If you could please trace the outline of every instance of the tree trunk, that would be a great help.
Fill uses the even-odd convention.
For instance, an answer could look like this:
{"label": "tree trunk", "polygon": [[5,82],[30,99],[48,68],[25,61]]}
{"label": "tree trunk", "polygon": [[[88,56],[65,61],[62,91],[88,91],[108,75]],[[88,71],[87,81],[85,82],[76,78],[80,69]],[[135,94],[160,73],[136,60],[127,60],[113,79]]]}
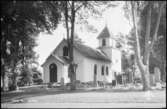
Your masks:
{"label": "tree trunk", "polygon": [[[149,90],[150,86],[149,77],[148,65],[144,65],[142,61],[140,49],[140,44],[139,40],[138,29],[136,20],[135,15],[136,17],[135,11],[135,7],[134,9],[135,4],[132,2],[131,1],[132,10],[133,24],[135,31],[136,43],[135,52],[137,64],[141,73],[143,85],[143,89],[144,91]],[[146,57],[149,59],[148,57],[149,57],[148,53]],[[148,61],[147,59],[146,61]]]}
{"label": "tree trunk", "polygon": [[162,77],[162,81],[165,82],[166,82],[166,60],[164,58],[163,65]]}
{"label": "tree trunk", "polygon": [[141,59],[139,38],[137,24],[135,16],[136,16],[135,11],[135,7],[134,9],[135,4],[132,0],[131,2],[132,12],[133,25],[135,30],[136,44],[136,51],[137,63],[141,72],[143,83],[143,90],[145,91],[150,89],[150,84],[149,67],[149,62],[150,52],[152,51],[153,47],[154,44],[157,38],[158,29],[159,29],[160,20],[162,12],[162,10],[166,3],[161,2],[160,7],[158,11],[157,21],[155,26],[155,30],[154,32],[152,42],[150,39],[151,20],[151,14],[152,6],[152,2],[149,2],[148,5],[149,6],[147,16],[146,32],[145,39],[145,51],[143,57],[144,55],[143,59]]}
{"label": "tree trunk", "polygon": [[68,48],[69,46],[68,52],[70,52],[70,42],[69,31],[68,18],[69,18],[68,11],[68,1],[66,1],[65,4],[65,20],[66,26],[67,38]]}
{"label": "tree trunk", "polygon": [[73,52],[73,48],[74,34],[74,30],[75,26],[74,28],[75,24],[75,12],[74,7],[75,9],[74,2],[75,1],[72,1],[71,10],[71,33],[70,48],[70,62],[71,66],[70,64],[71,68],[71,73],[70,71],[71,75],[71,80],[70,78],[71,82],[71,90],[75,90],[76,88],[75,82],[76,80],[76,73],[74,67]]}
{"label": "tree trunk", "polygon": [[[17,88],[17,75],[14,71],[13,73],[12,82],[12,89],[10,90],[16,90]],[[13,70],[12,69],[12,71],[13,71]]]}
{"label": "tree trunk", "polygon": [[151,10],[152,6],[152,3],[148,1],[148,8],[147,13],[146,24],[147,22],[146,27],[145,42],[144,54],[143,59],[143,63],[145,67],[144,70],[143,74],[144,74],[142,77],[144,83],[143,84],[143,90],[149,90],[150,88],[150,79],[149,66],[149,62],[151,49],[149,44],[150,42],[149,38],[150,39],[151,24],[151,18],[152,8]]}
{"label": "tree trunk", "polygon": [[2,90],[5,91],[5,68],[4,67],[6,66],[2,65],[1,70],[2,76],[1,74],[2,80]]}
{"label": "tree trunk", "polygon": [[11,90],[16,90],[17,88],[17,73],[15,72],[16,64],[13,59],[12,64],[12,70],[11,70],[13,74],[12,77],[12,85],[10,86],[11,88]]}
{"label": "tree trunk", "polygon": [[[75,90],[76,88],[75,82],[76,78],[76,76],[74,68],[73,64],[74,66],[73,55],[73,44],[74,30],[75,16],[75,12],[74,7],[75,9],[74,2],[75,1],[71,1],[72,5],[71,3],[71,6],[68,7],[68,2],[70,1],[66,1],[65,4],[65,14],[64,12],[65,18],[66,27],[67,37],[67,42],[68,46],[69,50],[68,48],[69,55],[69,59],[70,59],[69,63],[69,67],[68,72],[71,84],[70,87],[71,90]],[[71,27],[71,37],[68,36],[70,36],[69,33],[70,35],[69,29],[70,31],[69,27],[68,22],[69,17],[70,19]],[[72,9],[71,10],[71,15],[69,16],[68,12],[68,8]]]}

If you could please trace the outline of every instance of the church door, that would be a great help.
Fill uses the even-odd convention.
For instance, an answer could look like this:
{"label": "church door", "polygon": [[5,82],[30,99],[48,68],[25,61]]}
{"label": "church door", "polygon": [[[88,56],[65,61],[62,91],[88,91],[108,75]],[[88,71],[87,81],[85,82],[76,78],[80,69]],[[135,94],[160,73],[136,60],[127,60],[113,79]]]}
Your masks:
{"label": "church door", "polygon": [[51,63],[49,67],[50,73],[50,82],[57,82],[57,68],[56,64],[52,63],[52,65]]}

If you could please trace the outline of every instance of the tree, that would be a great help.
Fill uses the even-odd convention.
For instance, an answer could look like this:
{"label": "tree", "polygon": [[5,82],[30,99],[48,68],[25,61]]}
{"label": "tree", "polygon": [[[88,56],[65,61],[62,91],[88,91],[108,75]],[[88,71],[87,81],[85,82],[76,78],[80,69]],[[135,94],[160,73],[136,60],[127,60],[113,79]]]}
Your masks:
{"label": "tree", "polygon": [[[131,1],[131,5],[132,15],[133,25],[135,32],[135,38],[136,43],[135,52],[137,63],[139,67],[142,76],[143,84],[143,90],[145,91],[150,89],[149,72],[149,61],[150,53],[152,52],[153,46],[157,38],[157,33],[159,28],[160,20],[165,3],[160,1],[161,2],[149,2],[151,1],[145,2],[137,2]],[[146,29],[145,35],[144,33],[145,39],[144,43],[143,58],[141,55],[141,44],[139,40],[140,37],[138,25],[139,22],[138,22],[137,17],[140,13],[141,10],[140,9],[144,7],[142,6],[147,7],[147,12],[146,23],[145,27]],[[157,12],[158,10],[158,13],[156,21],[154,30],[152,30],[151,26],[151,22],[152,16],[151,18],[152,13],[152,9],[153,9],[156,4],[158,7]],[[154,31],[152,35],[149,33],[152,31]]]}
{"label": "tree", "polygon": [[[73,55],[73,47],[75,31],[75,25],[77,18],[76,20],[77,16],[79,19],[85,20],[85,18],[83,18],[84,14],[79,11],[82,9],[87,9],[92,13],[90,14],[97,15],[101,13],[95,9],[95,5],[96,7],[99,6],[101,4],[103,5],[108,2],[102,1],[104,2],[87,1],[64,1],[66,2],[62,2],[62,8],[64,13],[63,13],[65,20],[65,24],[67,36],[67,41],[69,49],[69,61],[70,59],[69,64],[69,74],[68,72],[71,82],[71,90],[75,90],[76,88],[75,82],[76,80],[76,74],[74,66],[76,66],[73,59],[74,58]],[[92,27],[89,29],[94,30],[94,28]],[[87,15],[84,16],[88,16],[88,14],[89,13],[86,13]],[[109,6],[112,4],[107,5]]]}
{"label": "tree", "polygon": [[33,83],[37,84],[41,84],[43,82],[42,78],[42,74],[41,73],[37,68],[38,67],[33,67],[31,68],[33,77]]}
{"label": "tree", "polygon": [[[153,44],[153,48],[150,56],[150,63],[149,61],[150,65],[149,66],[153,68],[154,65],[154,67],[156,66],[160,68],[161,69],[162,77],[164,73],[165,73],[163,69],[164,69],[165,61],[164,63],[166,56],[166,39],[165,41],[166,35],[166,9],[165,9],[166,7],[165,6],[162,10],[162,13],[160,21],[159,28],[157,32],[157,41],[156,39],[154,46]],[[147,11],[147,7],[145,7],[141,13],[140,18],[141,23],[140,24],[140,32],[138,33],[142,34],[139,36],[144,36],[144,35],[146,31],[146,19]],[[153,36],[155,24],[156,24],[156,19],[151,19],[151,27],[150,36]],[[157,14],[158,15],[157,7],[155,4],[152,9],[152,15],[151,13],[152,18],[156,18]],[[141,43],[144,42],[145,38],[143,37],[141,37],[140,40]],[[144,47],[145,44],[144,43],[140,46]],[[151,73],[152,72],[151,69],[149,69]]]}
{"label": "tree", "polygon": [[[15,71],[16,67],[20,62],[21,60],[24,64],[24,62],[29,56],[29,60],[34,54],[32,50],[34,46],[34,38],[31,38],[40,32],[43,31],[51,32],[51,30],[56,28],[58,21],[61,16],[60,15],[59,9],[56,7],[58,6],[60,2],[44,1],[1,1],[2,16],[1,17],[1,28],[2,33],[1,48],[1,60],[3,64],[1,62],[1,66],[3,69],[2,77],[3,79],[6,74],[5,73],[5,66],[9,66],[12,70],[13,74],[12,79],[13,77],[13,82],[14,87],[17,87],[17,82],[16,80],[17,74]],[[5,84],[4,81],[3,84]]]}

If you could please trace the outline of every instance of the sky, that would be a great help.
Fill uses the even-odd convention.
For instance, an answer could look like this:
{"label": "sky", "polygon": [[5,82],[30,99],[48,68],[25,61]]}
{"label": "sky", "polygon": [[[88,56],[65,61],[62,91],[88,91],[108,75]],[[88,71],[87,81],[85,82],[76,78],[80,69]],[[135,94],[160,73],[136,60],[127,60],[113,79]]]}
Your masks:
{"label": "sky", "polygon": [[[124,34],[128,34],[128,31],[129,33],[131,27],[128,22],[128,21],[124,16],[122,8],[122,4],[117,7],[113,8],[112,7],[106,10],[103,14],[102,18],[100,19],[95,19],[91,17],[88,20],[89,23],[97,28],[98,32],[95,33],[89,32],[85,30],[81,30],[79,27],[79,25],[76,25],[75,29],[76,29],[78,35],[85,43],[87,45],[93,48],[97,48],[98,46],[98,39],[96,39],[98,35],[102,30],[105,26],[107,26],[112,34],[116,35],[117,34],[120,32]],[[37,42],[38,46],[34,49],[37,53],[39,56],[39,57],[38,61],[41,66],[45,60],[49,55],[57,46],[61,41],[64,38],[66,38],[66,34],[65,33],[66,31],[64,27],[60,24],[59,24],[57,28],[53,33],[54,34],[50,35],[45,33],[40,33],[37,39]]]}

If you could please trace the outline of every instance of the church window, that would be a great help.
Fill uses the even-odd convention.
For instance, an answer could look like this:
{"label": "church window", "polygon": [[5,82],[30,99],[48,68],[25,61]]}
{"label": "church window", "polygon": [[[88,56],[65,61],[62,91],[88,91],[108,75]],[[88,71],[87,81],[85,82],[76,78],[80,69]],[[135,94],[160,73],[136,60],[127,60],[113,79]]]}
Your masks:
{"label": "church window", "polygon": [[104,38],[102,41],[102,46],[106,46],[106,40]]}
{"label": "church window", "polygon": [[104,66],[102,66],[101,73],[101,75],[104,75]]}
{"label": "church window", "polygon": [[109,75],[108,66],[106,68],[106,75]]}
{"label": "church window", "polygon": [[65,46],[63,48],[63,56],[68,56],[68,48],[69,47]]}
{"label": "church window", "polygon": [[95,63],[94,68],[94,74],[97,75],[97,65]]}

